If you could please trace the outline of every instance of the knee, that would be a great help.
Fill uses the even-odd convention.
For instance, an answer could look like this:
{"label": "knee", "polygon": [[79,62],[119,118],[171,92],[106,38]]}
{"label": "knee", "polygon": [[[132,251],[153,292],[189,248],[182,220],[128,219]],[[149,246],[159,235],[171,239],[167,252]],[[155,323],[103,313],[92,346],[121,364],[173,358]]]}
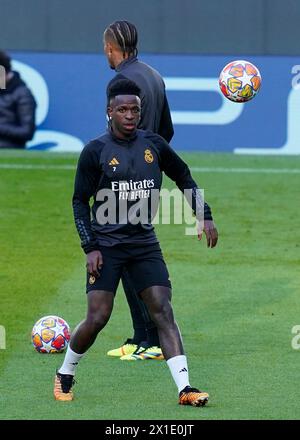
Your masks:
{"label": "knee", "polygon": [[92,313],[88,314],[87,318],[87,322],[93,333],[99,333],[100,330],[103,329],[109,320],[111,313],[111,311],[107,310],[102,310],[96,313]]}
{"label": "knee", "polygon": [[152,310],[152,318],[155,322],[158,328],[159,327],[164,326],[167,324],[172,324],[174,321],[174,316],[172,307],[170,302],[168,301],[163,301],[163,302],[159,304],[155,304]]}

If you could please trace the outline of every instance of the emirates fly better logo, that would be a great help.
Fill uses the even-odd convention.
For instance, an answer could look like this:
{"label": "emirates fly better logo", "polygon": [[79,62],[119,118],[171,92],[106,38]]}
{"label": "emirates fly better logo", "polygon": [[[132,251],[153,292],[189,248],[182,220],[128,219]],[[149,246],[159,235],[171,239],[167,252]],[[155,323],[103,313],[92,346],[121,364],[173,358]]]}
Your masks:
{"label": "emirates fly better logo", "polygon": [[112,224],[137,224],[149,226],[149,223],[156,224],[186,224],[185,235],[197,235],[197,230],[195,227],[197,223],[201,226],[204,220],[204,190],[194,188],[192,189],[185,189],[183,194],[178,188],[170,190],[164,188],[160,190],[156,188],[154,179],[144,179],[136,181],[132,180],[126,181],[111,181],[111,188],[105,188],[98,191],[96,195],[96,199],[100,204],[96,211],[96,219],[99,225]]}

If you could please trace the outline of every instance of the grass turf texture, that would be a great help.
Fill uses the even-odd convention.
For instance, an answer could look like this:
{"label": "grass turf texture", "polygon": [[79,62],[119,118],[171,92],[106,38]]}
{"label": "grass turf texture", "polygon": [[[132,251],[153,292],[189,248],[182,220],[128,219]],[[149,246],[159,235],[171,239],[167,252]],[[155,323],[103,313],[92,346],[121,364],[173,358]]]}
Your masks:
{"label": "grass turf texture", "polygon": [[[73,222],[71,204],[74,170],[54,169],[58,165],[76,165],[77,156],[32,152],[15,152],[1,151],[0,164],[55,166],[48,169],[0,169],[0,222],[1,261],[0,284],[1,291],[0,322],[6,329],[6,350],[0,350],[0,419],[182,419],[300,419],[298,376],[300,352],[291,348],[292,327],[300,323],[299,174],[193,172],[200,186],[206,188],[206,198],[211,205],[220,235],[219,246],[212,250],[192,236],[184,236],[184,225],[161,225],[156,228],[169,269],[173,286],[173,304],[177,320],[181,328],[189,364],[191,384],[209,392],[212,397],[206,408],[181,407],[177,403],[177,391],[165,362],[154,361],[129,363],[106,357],[107,350],[115,348],[132,333],[128,308],[121,289],[119,289],[112,318],[78,368],[74,403],[55,402],[52,393],[55,368],[61,365],[64,355],[43,355],[34,351],[30,339],[31,329],[35,321],[43,315],[56,314],[66,319],[72,328],[84,317],[86,308],[84,266],[85,262]],[[184,159],[193,167],[228,167],[262,169],[300,169],[300,158],[234,156],[230,154],[183,154]],[[165,179],[165,187],[174,187],[173,183]]]}

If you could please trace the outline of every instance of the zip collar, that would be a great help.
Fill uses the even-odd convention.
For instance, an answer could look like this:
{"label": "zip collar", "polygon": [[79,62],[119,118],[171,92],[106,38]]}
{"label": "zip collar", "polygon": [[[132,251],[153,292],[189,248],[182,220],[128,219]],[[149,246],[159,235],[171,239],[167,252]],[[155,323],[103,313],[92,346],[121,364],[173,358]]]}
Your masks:
{"label": "zip collar", "polygon": [[116,142],[122,145],[127,145],[133,142],[137,137],[137,129],[135,132],[130,138],[124,139],[119,138],[114,134],[113,130],[109,127],[107,130],[107,132],[112,139]]}

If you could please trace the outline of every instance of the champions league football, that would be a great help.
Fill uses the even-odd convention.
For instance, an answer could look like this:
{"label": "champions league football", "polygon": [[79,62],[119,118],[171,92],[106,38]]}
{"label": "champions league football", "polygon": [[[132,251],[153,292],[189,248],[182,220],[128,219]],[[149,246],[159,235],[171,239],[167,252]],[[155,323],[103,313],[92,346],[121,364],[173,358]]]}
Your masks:
{"label": "champions league football", "polygon": [[67,322],[63,318],[56,316],[51,315],[49,316],[45,316],[41,318],[34,324],[31,335],[33,347],[40,353],[60,353],[64,351],[67,346],[70,339],[70,328]]}
{"label": "champions league football", "polygon": [[242,60],[239,60],[228,63],[222,70],[219,77],[219,84],[222,94],[228,99],[234,102],[243,103],[251,100],[256,96],[260,89],[262,80],[260,73],[257,67],[249,61]]}

